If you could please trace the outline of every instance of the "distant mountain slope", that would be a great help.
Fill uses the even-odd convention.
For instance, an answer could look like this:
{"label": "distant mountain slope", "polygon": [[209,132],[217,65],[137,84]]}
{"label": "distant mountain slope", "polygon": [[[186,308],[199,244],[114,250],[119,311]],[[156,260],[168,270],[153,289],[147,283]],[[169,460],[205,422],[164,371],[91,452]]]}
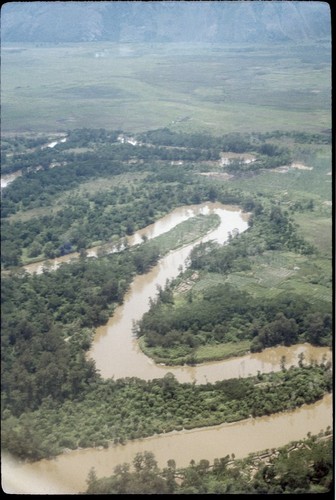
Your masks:
{"label": "distant mountain slope", "polygon": [[327,2],[271,1],[256,0],[238,1],[224,1],[153,1],[149,2],[135,1],[86,2],[10,2],[3,4],[1,11],[1,42],[77,42],[81,41],[156,42],[232,42],[299,41],[317,40],[323,38],[331,38],[330,8]]}

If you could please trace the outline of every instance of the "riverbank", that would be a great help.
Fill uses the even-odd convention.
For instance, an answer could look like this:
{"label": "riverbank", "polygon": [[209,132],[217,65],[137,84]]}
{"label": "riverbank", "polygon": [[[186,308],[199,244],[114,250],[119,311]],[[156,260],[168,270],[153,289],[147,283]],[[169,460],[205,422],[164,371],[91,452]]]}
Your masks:
{"label": "riverbank", "polygon": [[[99,360],[99,367],[103,378],[118,380],[124,378],[129,381],[133,377],[141,378],[145,380],[160,379],[163,386],[170,390],[170,377],[165,377],[168,372],[173,373],[178,381],[187,382],[194,382],[198,385],[214,382],[218,380],[249,377],[253,372],[256,376],[259,371],[263,373],[280,370],[282,357],[286,357],[286,365],[296,364],[299,353],[304,352],[306,360],[315,359],[319,362],[321,356],[316,356],[309,345],[295,346],[295,348],[271,349],[266,353],[270,358],[268,363],[263,358],[265,352],[252,355],[251,362],[244,357],[239,358],[222,363],[210,363],[195,367],[170,367],[158,366],[140,352],[132,330],[133,322],[136,318],[141,317],[150,304],[150,298],[155,297],[158,291],[158,286],[164,286],[167,279],[171,279],[185,267],[190,251],[197,242],[215,239],[222,243],[227,239],[229,232],[236,228],[241,232],[247,228],[247,223],[243,218],[240,211],[226,210],[224,206],[207,207],[207,213],[212,212],[221,217],[221,225],[206,236],[190,244],[171,252],[165,257],[147,274],[136,276],[121,306],[115,310],[113,317],[104,328],[104,333],[108,338],[106,344],[102,343],[98,330],[93,348],[99,344],[103,349],[103,356],[95,359]],[[79,412],[87,422],[89,417],[94,419],[94,425],[99,427],[94,431],[99,433],[100,425],[114,426],[115,418],[105,424],[97,421],[97,414],[102,414],[97,409],[94,402],[104,402],[100,395],[94,395],[89,405],[91,410]],[[118,404],[114,401],[113,405],[106,401],[106,408],[109,412],[115,405],[122,420],[133,414],[128,412],[124,404]],[[71,424],[71,430],[80,429],[82,439],[95,438],[90,428],[84,437],[83,429],[77,417]],[[126,399],[133,403],[137,403],[136,396],[140,392],[136,388]],[[67,422],[74,406],[69,401],[69,407],[64,409]],[[107,362],[109,373],[103,372],[100,368],[102,360]],[[139,420],[131,419],[136,428],[142,423],[143,409]],[[164,413],[163,418],[167,423],[175,413],[173,409],[170,416]],[[62,432],[64,439],[68,438],[57,424],[57,429]],[[145,408],[151,412],[151,407],[147,401]],[[326,352],[316,351],[323,357]],[[190,404],[187,402],[187,409],[190,414]],[[93,357],[91,349],[87,357]],[[183,421],[177,425],[186,427]],[[205,444],[201,444],[200,448],[204,449]],[[40,428],[39,424],[36,429],[37,433]],[[126,413],[120,412],[121,407]],[[112,323],[116,329],[111,329]],[[58,419],[61,414],[57,411]],[[56,414],[53,408],[52,415]],[[81,443],[85,446],[85,440]],[[290,357],[294,359],[293,364]]]}
{"label": "riverbank", "polygon": [[[154,239],[175,229],[175,230],[167,240],[161,240],[162,249],[164,254],[167,250],[172,250],[197,240],[218,225],[218,217],[215,221],[216,211],[224,206],[227,211],[237,211],[237,207],[226,205],[219,203],[201,203],[203,204],[178,207],[168,214],[164,216],[154,223],[136,232],[132,235],[122,238],[118,241],[113,243],[105,243],[101,245],[91,247],[85,250],[84,254],[90,257],[96,257],[113,253],[118,252],[122,250],[142,243],[145,241]],[[62,264],[78,260],[81,255],[77,252],[71,252],[66,255],[52,259],[45,260],[37,258],[32,260],[22,268],[31,274],[35,273],[40,274],[45,269],[52,271],[56,269]],[[185,223],[189,220],[200,215],[210,215],[207,226],[196,224],[192,221],[176,229],[179,224]],[[248,220],[249,214],[246,213],[241,215]],[[201,230],[197,234],[197,229]]]}
{"label": "riverbank", "polygon": [[171,360],[166,357],[168,356],[160,356],[160,350],[147,347],[144,337],[140,337],[138,341],[140,348],[144,354],[152,359],[157,364],[163,364],[166,366],[172,366],[185,365],[194,366],[198,364],[215,361],[220,361],[236,357],[242,356],[249,353],[251,341],[230,342],[213,345],[206,345],[195,348],[191,354],[183,352],[183,347],[171,348],[169,352]]}
{"label": "riverbank", "polygon": [[175,459],[177,467],[185,467],[193,460],[198,461],[202,459],[212,460],[234,453],[237,459],[259,451],[284,445],[292,441],[305,438],[308,432],[315,435],[332,424],[332,395],[325,395],[323,399],[312,405],[307,405],[292,411],[264,417],[252,418],[239,422],[217,426],[163,434],[129,442],[124,445],[115,445],[106,449],[87,449],[72,451],[52,460],[45,460],[29,464],[20,464],[7,456],[2,457],[2,485],[5,493],[46,494],[74,494],[85,491],[87,486],[86,482],[89,471],[93,467],[99,477],[110,475],[118,464],[131,462],[137,452],[150,451],[154,453],[160,467],[165,467],[170,458]]}
{"label": "riverbank", "polygon": [[[139,275],[135,277],[121,305],[117,307],[107,324],[97,329],[92,346],[87,357],[94,359],[97,368],[104,378],[120,378],[132,376],[138,377],[148,380],[158,377],[163,377],[167,371],[172,371],[179,381],[188,382],[194,382],[195,376],[188,370],[193,367],[173,367],[174,371],[156,364],[142,352],[133,333],[134,325],[150,307],[150,301],[155,299],[158,293],[158,288],[164,288],[168,280],[175,278],[186,268],[191,250],[198,244],[213,240],[221,244],[228,241],[230,233],[235,230],[241,233],[248,229],[248,215],[235,207],[224,205],[220,203],[206,203],[201,205],[187,206],[175,210],[173,216],[168,219],[169,226],[181,218],[187,219],[198,214],[209,215],[217,215],[220,219],[220,223],[215,229],[196,239],[191,243],[180,247],[161,258],[157,265],[144,275]],[[158,229],[163,232],[167,224],[159,224]],[[156,234],[154,224],[150,234]]]}

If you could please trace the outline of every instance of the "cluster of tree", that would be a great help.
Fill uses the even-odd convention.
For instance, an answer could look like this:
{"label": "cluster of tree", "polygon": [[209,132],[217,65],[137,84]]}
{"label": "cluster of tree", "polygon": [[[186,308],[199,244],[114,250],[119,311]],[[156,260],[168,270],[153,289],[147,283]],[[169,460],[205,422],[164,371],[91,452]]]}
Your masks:
{"label": "cluster of tree", "polygon": [[[192,150],[170,150],[160,147],[153,148],[149,147],[133,146],[125,144],[117,144],[107,147],[100,147],[99,153],[90,151],[83,153],[58,152],[47,150],[13,157],[11,163],[7,168],[7,172],[21,170],[23,175],[17,178],[3,191],[2,210],[2,217],[6,217],[21,210],[49,205],[59,194],[73,189],[86,181],[100,177],[109,177],[128,172],[155,171],[162,161],[167,162],[171,160],[202,161],[200,160],[219,159],[218,155],[210,151]],[[58,168],[49,168],[57,160]],[[164,166],[169,168],[170,164]]]}
{"label": "cluster of tree", "polygon": [[[43,169],[36,172],[32,170],[28,172],[23,169],[23,176],[19,177],[4,190],[3,195],[3,202],[2,213],[4,217],[20,210],[25,210],[36,207],[49,205],[56,196],[70,190],[91,179],[102,177],[108,177],[131,171],[145,170],[141,166],[129,163],[119,159],[112,151],[105,154],[98,154],[95,152],[79,153],[75,154],[66,152],[57,154],[57,160],[60,165],[56,168],[49,168],[52,161],[55,160],[55,151],[54,156],[46,161],[47,165]],[[36,163],[40,164],[40,159],[36,159]],[[21,161],[17,169],[22,168]]]}
{"label": "cluster of tree", "polygon": [[287,211],[283,211],[279,205],[273,204],[269,208],[265,209],[260,203],[246,198],[243,204],[243,208],[252,212],[248,222],[249,226],[249,230],[235,237],[229,236],[229,240],[230,244],[221,246],[213,243],[202,244],[196,247],[191,253],[190,259],[192,269],[203,269],[212,272],[226,273],[235,270],[244,270],[244,266],[248,266],[246,258],[250,255],[256,255],[268,250],[288,250],[307,255],[314,253],[314,247],[300,236],[294,221]]}
{"label": "cluster of tree", "polygon": [[[156,301],[152,301],[150,309],[135,326],[136,334],[144,339],[146,348],[150,348],[153,354],[171,365],[181,361],[181,356],[186,362],[198,346],[209,344],[237,341],[246,339],[251,341],[250,350],[259,351],[264,348],[281,344],[290,345],[304,340],[315,345],[330,345],[332,333],[331,309],[327,304],[311,303],[296,295],[279,296],[276,300],[272,299],[266,300],[251,296],[226,284],[206,289],[203,293],[195,293],[191,290],[176,306],[173,298],[174,282],[167,284],[165,293],[158,294]],[[253,208],[254,213],[250,222],[250,230],[240,235],[230,238],[230,245],[220,245],[213,242],[203,243],[193,249],[190,256],[190,266],[191,270],[219,273],[226,275],[231,272],[249,270],[249,256],[261,253],[265,250],[287,249],[309,254],[314,249],[298,235],[292,220],[276,204],[267,212],[259,204],[247,199],[245,203],[246,208]],[[175,348],[179,348],[178,355]]]}
{"label": "cluster of tree", "polygon": [[38,216],[25,221],[2,221],[2,243],[1,262],[4,267],[18,266],[22,261],[23,251],[28,258],[53,258],[71,252],[87,248],[95,242],[103,242],[133,234],[137,230],[147,226],[172,209],[178,206],[198,203],[209,200],[214,201],[220,193],[224,196],[224,190],[216,190],[206,185],[202,186],[197,179],[189,180],[185,172],[179,172],[159,169],[157,173],[134,186],[117,187],[90,195],[69,197],[62,209],[51,215]]}
{"label": "cluster of tree", "polygon": [[[87,248],[97,242],[103,242],[133,234],[136,230],[145,227],[177,206],[201,203],[205,201],[219,201],[223,203],[244,203],[244,197],[237,190],[216,186],[198,177],[190,176],[188,168],[178,169],[161,165],[155,167],[136,184],[114,187],[90,194],[70,196],[64,201],[61,209],[50,215],[37,216],[24,221],[11,221],[6,218],[2,220],[2,243],[1,262],[3,267],[10,267],[22,264],[22,258],[25,254],[25,262],[38,258],[53,258],[71,252]],[[54,190],[55,186],[50,185],[46,190]],[[42,200],[49,197],[45,192]],[[251,200],[247,207],[254,206]]]}
{"label": "cluster of tree", "polygon": [[[78,261],[63,265],[56,271],[48,271],[47,266],[42,274],[29,275],[23,272],[4,277],[2,287],[2,330],[3,406],[15,414],[29,409],[36,409],[46,396],[58,401],[79,396],[85,385],[85,375],[79,384],[80,372],[89,371],[94,380],[92,363],[86,366],[83,353],[90,345],[93,328],[106,322],[113,311],[115,304],[122,302],[125,293],[134,274],[143,274],[155,264],[160,256],[184,243],[189,243],[196,237],[206,233],[210,226],[218,224],[218,216],[212,215],[195,217],[190,221],[185,221],[168,233],[122,252],[95,259],[82,257]],[[70,382],[73,376],[77,384]]]}
{"label": "cluster of tree", "polygon": [[[196,142],[194,147],[184,147],[170,148],[165,143],[151,144],[131,144],[127,141],[122,144],[117,140],[121,131],[107,131],[103,129],[78,129],[68,132],[66,142],[60,143],[53,148],[40,147],[48,141],[46,137],[27,143],[28,139],[18,137],[13,143],[6,143],[2,150],[4,161],[2,165],[2,174],[10,173],[21,169],[24,176],[34,173],[39,177],[42,170],[48,170],[55,161],[61,165],[67,164],[68,170],[75,170],[78,175],[78,166],[85,162],[85,167],[82,175],[94,177],[106,173],[106,162],[129,162],[129,160],[150,161],[184,160],[189,161],[196,161],[214,159],[218,159],[220,148],[211,147],[208,143],[206,148],[200,143]],[[48,184],[49,175],[43,175],[43,186]],[[75,152],[75,148],[87,147],[87,152]],[[15,148],[13,154],[6,154],[11,147]],[[54,178],[50,177],[50,182],[54,185]],[[32,176],[28,176],[28,183]]]}
{"label": "cluster of tree", "polygon": [[171,373],[166,374],[163,378],[147,381],[136,378],[97,380],[84,386],[81,379],[82,386],[76,398],[66,400],[61,402],[46,396],[37,410],[26,411],[18,416],[12,415],[9,409],[3,410],[2,433],[1,441],[3,448],[15,456],[34,460],[62,453],[65,448],[91,447],[98,446],[108,447],[110,442],[123,443],[128,439],[135,439],[169,431],[195,428],[242,420],[252,416],[256,417],[293,409],[306,403],[312,404],[332,389],[331,363],[321,364],[313,363],[306,365],[302,362],[300,367],[284,368],[278,372],[267,374],[260,374],[254,377],[225,380],[212,384],[197,385],[177,382]]}
{"label": "cluster of tree", "polygon": [[44,398],[49,396],[56,400],[79,397],[84,386],[96,377],[93,363],[84,359],[84,351],[89,348],[91,340],[91,329],[106,322],[113,309],[113,304],[121,302],[134,274],[144,272],[153,266],[159,258],[159,249],[154,245],[142,245],[129,251],[111,255],[98,259],[81,259],[77,262],[62,265],[58,270],[30,276],[26,273],[2,277],[2,312],[1,319],[3,408],[9,408],[15,415],[30,409],[36,409]]}
{"label": "cluster of tree", "polygon": [[158,294],[156,301],[152,301],[150,309],[135,326],[135,331],[138,336],[144,338],[146,347],[152,348],[151,352],[169,364],[175,364],[175,348],[179,347],[178,361],[181,362],[181,355],[187,363],[196,348],[202,345],[250,340],[250,350],[254,352],[276,345],[290,345],[300,342],[308,342],[314,345],[331,345],[332,337],[332,319],[330,307],[324,304],[313,304],[296,295],[281,295],[275,299],[261,299],[240,291],[227,284],[213,286],[197,294],[190,291],[183,301],[180,297],[177,305],[174,304],[173,293],[168,284],[166,289]]}
{"label": "cluster of tree", "polygon": [[22,256],[22,252],[25,248],[28,257],[53,258],[72,251],[79,251],[91,246],[93,242],[110,240],[132,234],[138,229],[153,223],[164,211],[169,209],[177,203],[178,194],[182,191],[181,187],[175,191],[176,199],[170,196],[168,206],[166,203],[168,191],[168,187],[161,190],[152,184],[146,186],[142,184],[138,188],[124,187],[116,187],[104,192],[86,196],[75,196],[69,199],[62,209],[52,215],[36,217],[24,222],[19,221],[13,222],[4,221],[2,229],[2,263],[5,267],[18,264]]}
{"label": "cluster of tree", "polygon": [[255,151],[258,153],[256,161],[250,163],[246,163],[239,159],[231,161],[226,167],[226,171],[236,174],[244,174],[248,172],[255,172],[262,169],[269,169],[290,164],[292,161],[292,156],[288,148],[269,142],[265,142],[255,146]]}
{"label": "cluster of tree", "polygon": [[325,130],[318,133],[312,133],[300,131],[283,131],[277,130],[264,133],[260,133],[255,136],[261,141],[265,141],[269,139],[283,139],[281,138],[291,139],[297,143],[306,144],[331,144],[331,132],[330,128]]}
{"label": "cluster of tree", "polygon": [[240,153],[251,152],[263,154],[258,161],[247,165],[243,163],[232,162],[229,169],[240,171],[274,167],[286,164],[291,160],[289,149],[269,142],[269,139],[276,139],[289,138],[298,143],[311,143],[330,144],[331,136],[329,130],[319,134],[291,131],[293,132],[276,131],[264,133],[245,135],[233,133],[218,137],[197,133],[190,134],[179,132],[175,132],[167,128],[149,131],[136,136],[140,144],[131,144],[126,141],[123,145],[118,142],[118,137],[124,133],[120,130],[108,131],[104,129],[82,129],[68,130],[66,143],[61,143],[54,149],[40,147],[46,144],[48,138],[44,136],[33,138],[17,136],[13,138],[6,138],[2,146],[2,174],[9,173],[21,170],[25,173],[32,172],[41,167],[46,171],[53,161],[66,162],[71,166],[75,160],[76,163],[86,159],[94,160],[96,153],[88,152],[84,154],[66,152],[70,149],[83,147],[95,150],[99,149],[99,155],[102,163],[113,160],[125,162],[131,159],[146,160],[175,160],[195,161],[206,160],[218,160],[221,151],[230,151]]}
{"label": "cluster of tree", "polygon": [[100,145],[111,144],[116,143],[119,136],[123,132],[120,130],[112,130],[112,131],[102,128],[96,129],[82,128],[80,129],[73,129],[67,131],[67,139],[66,143],[63,143],[59,146],[63,149],[79,147],[95,147],[96,145]]}
{"label": "cluster of tree", "polygon": [[[15,154],[7,157],[1,173],[6,173],[22,170],[23,176],[19,177],[4,190],[2,202],[2,217],[6,217],[15,212],[48,205],[62,192],[69,191],[87,180],[99,177],[117,175],[121,173],[138,171],[156,172],[163,162],[166,169],[170,167],[167,162],[180,160],[190,164],[183,166],[183,170],[196,170],[200,167],[194,164],[207,160],[219,160],[221,150],[242,153],[248,151],[258,155],[257,161],[247,164],[235,160],[226,168],[231,172],[238,174],[288,164],[292,159],[288,148],[269,141],[268,138],[278,138],[277,132],[255,135],[229,134],[217,137],[200,134],[188,134],[174,132],[166,128],[147,132],[138,136],[142,142],[137,144],[119,143],[118,138],[121,131],[107,131],[103,129],[78,129],[68,132],[67,141],[59,144],[53,149],[37,147],[32,151]],[[75,148],[85,146],[89,150],[85,152],[75,152]],[[170,169],[170,175],[176,178],[178,169]],[[49,168],[56,163],[58,168]],[[25,145],[28,139],[22,139]]]}
{"label": "cluster of tree", "polygon": [[240,153],[250,151],[253,147],[248,138],[244,135],[237,133],[232,133],[217,137],[201,133],[192,133],[175,132],[167,128],[161,128],[163,129],[152,130],[138,135],[137,137],[140,141],[151,144],[158,144],[173,147],[178,147],[214,150],[219,154],[220,151],[230,151]]}
{"label": "cluster of tree", "polygon": [[42,147],[47,142],[48,138],[45,136],[34,137],[18,136],[12,137],[6,137],[2,138],[1,145],[1,172],[2,174],[14,172],[18,169],[16,163],[19,157],[19,154],[23,154],[30,150]]}
{"label": "cluster of tree", "polygon": [[[167,460],[167,467],[159,468],[154,454],[148,451],[137,453],[133,459],[132,464],[124,463],[117,466],[110,477],[98,478],[94,467],[89,473],[87,480],[88,487],[85,494],[227,494],[331,494],[334,488],[333,477],[333,447],[331,436],[310,436],[304,440],[293,442],[286,446],[263,453],[252,455],[245,459],[236,459],[234,454],[217,459],[212,464],[204,458],[197,463],[192,459],[188,467],[178,469],[174,459]],[[267,462],[260,460],[266,456]]]}
{"label": "cluster of tree", "polygon": [[1,148],[1,152],[3,161],[2,166],[2,174],[13,172],[19,169],[28,170],[32,170],[40,165],[48,166],[55,157],[55,150],[59,158],[60,153],[72,148],[80,147],[91,148],[108,144],[116,143],[119,135],[122,131],[108,131],[104,129],[93,129],[83,128],[81,129],[68,130],[66,134],[66,142],[60,142],[55,149],[46,147],[47,143],[51,141],[50,137],[43,135],[36,137],[18,136],[12,137],[7,137],[2,141]]}

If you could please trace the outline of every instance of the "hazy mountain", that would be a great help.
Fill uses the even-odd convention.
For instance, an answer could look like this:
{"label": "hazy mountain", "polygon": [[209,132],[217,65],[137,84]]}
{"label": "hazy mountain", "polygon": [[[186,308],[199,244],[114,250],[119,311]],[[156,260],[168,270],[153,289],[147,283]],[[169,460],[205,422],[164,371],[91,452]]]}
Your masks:
{"label": "hazy mountain", "polygon": [[287,1],[160,1],[144,2],[138,1],[82,2],[9,2],[3,5],[1,11],[1,32],[2,42],[68,42],[109,40],[123,42],[145,41],[150,42],[254,42],[290,40],[297,41],[313,40],[330,37],[330,9],[328,3],[309,1],[305,2]]}

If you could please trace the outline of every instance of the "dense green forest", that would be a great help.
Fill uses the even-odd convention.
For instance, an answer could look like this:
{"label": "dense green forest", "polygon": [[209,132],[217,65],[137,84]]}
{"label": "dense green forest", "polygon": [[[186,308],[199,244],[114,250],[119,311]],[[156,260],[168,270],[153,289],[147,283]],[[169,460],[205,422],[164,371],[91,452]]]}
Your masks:
{"label": "dense green forest", "polygon": [[[247,164],[236,159],[226,168],[230,172],[234,171],[236,175],[286,164],[291,160],[290,148],[274,144],[271,139],[284,137],[284,133],[251,136],[247,139],[239,134],[229,134],[220,138],[197,134],[177,134],[164,129],[139,136],[139,140],[151,140],[150,144],[139,142],[134,145],[118,142],[118,137],[124,137],[120,131],[108,132],[103,129],[95,130],[81,129],[68,132],[67,141],[56,145],[54,149],[39,146],[41,139],[36,141],[18,138],[4,140],[2,173],[21,171],[22,175],[6,187],[2,194],[2,243],[1,262],[4,267],[17,266],[36,259],[53,258],[74,251],[79,251],[95,244],[131,234],[137,229],[147,226],[176,206],[217,200],[226,203],[244,203],[244,193],[231,193],[229,188],[223,194],[223,187],[207,186],[207,181],[193,175],[199,171],[208,171],[219,158],[221,150],[242,153],[252,150],[256,155],[257,161]],[[115,184],[109,191],[79,192],[73,195],[73,190],[86,182],[102,178],[115,178]],[[299,141],[306,143],[316,140],[323,144],[328,141],[328,134],[314,135],[298,134]],[[33,152],[8,153],[14,146],[31,149],[34,144]],[[136,174],[143,173],[142,182],[132,182],[132,176]],[[128,182],[118,184],[119,177],[127,175]],[[283,221],[275,221],[279,226],[276,237]],[[175,162],[182,163],[183,167],[171,164]],[[33,212],[37,209],[42,210],[41,215]],[[54,209],[46,210],[51,203]],[[17,218],[9,217],[16,212]],[[297,133],[290,136],[297,139]],[[81,153],[83,146],[87,151]]]}
{"label": "dense green forest", "polygon": [[134,275],[145,273],[166,253],[215,227],[218,221],[216,215],[196,217],[179,225],[169,235],[162,235],[154,240],[145,242],[131,249],[95,259],[82,257],[76,262],[64,264],[55,272],[46,270],[41,274],[30,275],[25,272],[18,272],[2,278],[2,315],[1,320],[2,336],[2,407],[18,415],[25,411],[34,410],[48,397],[56,401],[72,400],[80,396],[81,392],[97,379],[93,362],[85,360],[84,352],[90,347],[94,328],[107,322],[116,305],[121,303]]}
{"label": "dense green forest", "polygon": [[193,459],[188,467],[178,468],[174,459],[167,460],[167,467],[159,468],[153,452],[137,453],[133,460],[132,464],[126,463],[118,465],[110,477],[98,478],[94,468],[90,472],[87,479],[88,487],[85,494],[256,494],[327,494],[333,489],[333,469],[332,452],[333,446],[331,436],[328,432],[325,436],[311,436],[301,441],[293,442],[286,446],[250,456],[245,459],[238,459],[229,455],[216,459],[211,463],[205,458],[196,463]]}
{"label": "dense green forest", "polygon": [[[101,129],[78,129],[67,132],[66,140],[52,148],[45,147],[51,137],[8,136],[2,143],[3,174],[21,171],[22,175],[2,190],[2,313],[1,317],[2,365],[2,446],[19,458],[34,460],[57,455],[67,448],[103,446],[157,433],[234,421],[290,409],[318,400],[332,388],[330,364],[300,363],[298,368],[283,367],[278,373],[199,386],[179,383],[169,374],[162,379],[146,382],[139,379],[103,380],[86,353],[92,344],[95,328],[105,324],[125,295],[135,274],[145,274],[169,251],[192,241],[217,226],[216,216],[200,216],[184,223],[167,234],[133,247],[122,247],[125,237],[152,223],[178,206],[197,204],[207,201],[239,206],[249,217],[248,230],[241,234],[231,234],[225,246],[211,242],[197,246],[191,253],[188,269],[159,291],[149,310],[135,327],[142,349],[157,361],[169,364],[198,363],[200,348],[227,346],[256,351],[272,346],[308,342],[318,346],[330,346],[332,330],[330,244],[325,235],[330,228],[330,214],[325,204],[326,184],[321,187],[317,179],[331,167],[325,159],[330,139],[328,132],[318,134],[273,132],[265,134],[228,134],[221,136],[179,133],[164,128],[135,135]],[[46,265],[42,274],[28,274],[21,265],[68,254],[80,252],[78,259],[53,271]],[[296,171],[283,181],[273,169],[307,157],[315,161],[313,171]],[[92,245],[120,244],[118,252],[89,259],[86,252]],[[221,156],[225,152],[254,154],[256,161],[249,163],[237,156],[229,165],[222,165]],[[194,276],[192,286],[182,293],[179,286]],[[270,176],[278,176],[279,189],[275,188]],[[181,492],[193,492],[189,481]],[[218,353],[202,359],[223,359]],[[258,484],[264,489],[267,482],[263,477]],[[215,174],[223,177],[204,176],[200,173]]]}
{"label": "dense green forest", "polygon": [[282,368],[280,372],[263,374],[253,377],[224,380],[213,384],[198,385],[178,383],[173,375],[168,372],[163,378],[146,381],[138,378],[112,379],[103,380],[91,373],[89,379],[84,380],[79,366],[72,366],[69,372],[77,374],[75,394],[69,391],[64,395],[53,394],[51,384],[66,389],[56,377],[59,373],[55,367],[52,371],[53,378],[44,372],[46,386],[50,391],[50,395],[45,396],[38,409],[18,413],[15,417],[8,409],[4,411],[4,419],[2,423],[2,446],[17,457],[35,460],[56,455],[68,448],[73,449],[102,446],[107,448],[111,442],[123,444],[126,440],[140,438],[163,432],[215,425],[225,422],[232,422],[293,409],[302,405],[314,403],[332,389],[331,363],[307,364],[301,355],[299,367]]}
{"label": "dense green forest", "polygon": [[[4,190],[2,200],[2,242],[1,263],[6,268],[26,263],[33,259],[52,258],[74,251],[79,251],[95,244],[133,234],[135,230],[147,226],[172,209],[181,205],[199,203],[206,200],[233,203],[241,202],[241,196],[209,186],[191,173],[199,170],[201,165],[188,162],[214,159],[218,159],[219,143],[215,155],[208,143],[206,149],[194,148],[172,149],[116,143],[117,132],[110,134],[103,130],[97,132],[85,129],[69,132],[66,143],[60,143],[52,150],[47,148],[29,153],[10,156],[3,168],[3,172],[20,170],[24,173]],[[115,185],[111,189],[90,193],[77,193],[74,197],[71,190],[86,182],[101,178],[115,178]],[[28,211],[48,207],[51,203],[55,204],[52,212],[30,217]],[[73,153],[73,148],[80,148],[83,144],[92,151],[84,153]],[[142,182],[133,182],[132,175],[142,173]],[[183,169],[170,164],[174,160],[183,161]],[[120,176],[130,175],[125,182],[119,183]],[[20,212],[18,219],[13,220],[9,215]],[[187,143],[188,136],[183,136],[183,144]],[[42,165],[42,170],[33,170]],[[55,163],[57,157],[57,167],[52,167]],[[5,150],[9,147],[5,142]]]}

